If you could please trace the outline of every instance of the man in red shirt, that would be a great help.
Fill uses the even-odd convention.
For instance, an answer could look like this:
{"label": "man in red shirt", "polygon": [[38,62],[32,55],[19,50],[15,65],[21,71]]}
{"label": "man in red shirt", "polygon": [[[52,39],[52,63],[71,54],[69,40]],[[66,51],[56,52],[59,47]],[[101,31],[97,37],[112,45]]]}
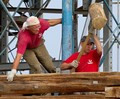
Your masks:
{"label": "man in red shirt", "polygon": [[[79,62],[76,60],[78,56],[79,52],[77,52],[71,55],[68,59],[64,60],[62,64],[61,63],[61,68],[62,70],[75,68],[75,71],[78,72],[98,72],[98,69],[100,60],[102,53],[102,47],[100,42],[98,38],[95,34],[93,34],[93,38],[90,38],[83,52],[83,55],[81,57]],[[83,44],[86,38],[86,36],[82,36],[84,37],[81,39],[81,46],[83,46]],[[95,43],[96,47],[94,50],[93,47]]]}
{"label": "man in red shirt", "polygon": [[14,76],[16,73],[17,68],[22,57],[23,55],[23,57],[29,65],[31,69],[31,73],[42,73],[42,70],[41,65],[45,67],[48,71],[49,72],[51,73],[56,71],[56,69],[52,62],[52,60],[50,58],[48,51],[47,51],[45,46],[44,43],[43,35],[45,31],[46,30],[51,26],[53,26],[61,23],[61,19],[49,19],[51,20],[38,19],[38,18],[34,16],[30,16],[32,17],[26,18],[28,19],[24,22],[21,30],[18,34],[17,51],[16,57],[13,63],[11,72],[9,73],[7,77],[8,81],[13,81]]}

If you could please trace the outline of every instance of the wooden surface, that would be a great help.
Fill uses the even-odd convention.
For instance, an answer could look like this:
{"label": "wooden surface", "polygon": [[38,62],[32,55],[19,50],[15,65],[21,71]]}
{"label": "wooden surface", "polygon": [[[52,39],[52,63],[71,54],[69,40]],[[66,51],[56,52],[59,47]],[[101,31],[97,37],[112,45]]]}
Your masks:
{"label": "wooden surface", "polygon": [[[120,96],[118,92],[120,92],[120,87],[119,89],[120,83],[120,73],[118,72],[97,72],[92,73],[86,72],[88,73],[83,72],[85,73],[81,73],[63,74],[52,73],[48,74],[38,74],[20,75],[16,75],[13,82],[8,82],[6,79],[6,75],[0,75],[0,94],[2,98],[4,94],[5,95],[11,95],[28,94],[37,94],[54,93],[59,93],[63,95],[66,94],[72,94],[75,92],[101,92],[106,93],[99,97],[105,97],[101,99],[104,99],[106,97],[110,98],[115,99],[115,95],[120,98]],[[113,96],[110,96],[112,92],[115,94],[113,98]],[[90,98],[93,99],[100,99],[100,98]],[[88,99],[86,98],[78,98],[81,99]],[[86,96],[87,98],[87,95],[83,96],[85,97]],[[110,88],[111,86],[112,90]],[[53,99],[55,99],[54,96]],[[116,90],[115,92],[113,91]],[[78,97],[80,96],[75,96]],[[66,99],[68,98],[63,98]],[[107,89],[109,88],[109,90]],[[64,97],[66,97],[65,95]],[[68,96],[69,98],[69,95]]]}
{"label": "wooden surface", "polygon": [[[9,99],[104,99],[106,98],[102,95],[85,95],[87,96],[83,95],[62,95],[60,96],[9,96]],[[1,97],[0,98],[1,99],[8,99],[8,96],[3,96]],[[107,99],[109,99],[108,97]]]}
{"label": "wooden surface", "polygon": [[113,87],[105,87],[105,96],[108,97],[115,97],[120,98],[120,86],[116,87],[117,86]]}

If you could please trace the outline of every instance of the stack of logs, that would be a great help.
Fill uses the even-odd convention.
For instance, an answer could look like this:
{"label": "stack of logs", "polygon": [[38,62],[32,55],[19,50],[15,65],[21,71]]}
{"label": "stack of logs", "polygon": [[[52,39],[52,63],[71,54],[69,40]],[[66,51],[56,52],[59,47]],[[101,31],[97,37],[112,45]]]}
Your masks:
{"label": "stack of logs", "polygon": [[[32,74],[20,75],[16,75],[13,82],[8,82],[6,79],[6,75],[1,75],[0,78],[0,99],[115,99],[120,98],[120,73],[118,72],[97,72],[95,73],[81,73],[63,74],[52,73],[50,74]],[[54,93],[53,95],[47,96],[46,93]],[[73,94],[76,92],[84,93],[84,95],[82,94]],[[27,96],[27,95],[31,95],[32,96]]]}

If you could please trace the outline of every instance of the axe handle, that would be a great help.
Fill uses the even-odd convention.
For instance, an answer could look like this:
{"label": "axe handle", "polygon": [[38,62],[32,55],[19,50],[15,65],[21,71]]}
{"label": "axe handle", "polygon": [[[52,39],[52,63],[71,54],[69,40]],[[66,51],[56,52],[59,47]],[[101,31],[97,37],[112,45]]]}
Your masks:
{"label": "axe handle", "polygon": [[[85,48],[91,36],[92,38],[93,34],[94,33],[89,33],[87,37],[86,38],[85,42],[83,43],[83,47],[82,47],[80,52],[76,60],[79,62],[80,59],[83,54]],[[71,72],[75,72],[75,68],[73,68],[69,71]]]}

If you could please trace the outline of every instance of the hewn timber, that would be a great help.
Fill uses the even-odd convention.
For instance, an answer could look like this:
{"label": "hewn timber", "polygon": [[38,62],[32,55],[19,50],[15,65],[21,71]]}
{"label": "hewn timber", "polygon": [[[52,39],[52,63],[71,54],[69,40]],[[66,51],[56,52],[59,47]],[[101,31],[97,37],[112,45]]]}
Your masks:
{"label": "hewn timber", "polygon": [[[106,99],[104,96],[105,95],[60,95],[60,96],[6,96],[0,97],[0,99],[8,99],[8,98],[9,97],[9,99],[102,99]],[[111,99],[112,98],[107,98],[107,99]]]}
{"label": "hewn timber", "polygon": [[105,91],[105,87],[115,85],[115,86],[119,86],[120,84],[120,73],[116,72],[100,72],[98,73],[81,73],[63,74],[58,74],[54,73],[48,74],[38,74],[20,75],[16,75],[13,82],[8,82],[6,79],[6,75],[1,75],[0,78],[0,94],[26,94],[51,93],[57,92],[60,93],[65,93],[82,92],[103,92]]}
{"label": "hewn timber", "polygon": [[105,96],[108,97],[113,97],[120,98],[120,86],[116,87],[117,86],[113,87],[105,87]]}

